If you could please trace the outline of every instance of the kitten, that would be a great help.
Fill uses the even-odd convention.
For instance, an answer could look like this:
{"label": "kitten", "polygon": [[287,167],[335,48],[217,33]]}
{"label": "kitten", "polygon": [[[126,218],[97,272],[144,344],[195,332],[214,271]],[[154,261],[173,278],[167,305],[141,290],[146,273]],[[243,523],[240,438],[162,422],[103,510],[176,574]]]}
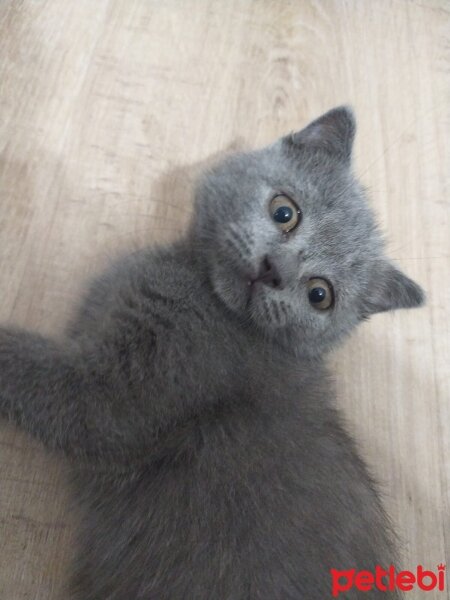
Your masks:
{"label": "kitten", "polygon": [[[94,282],[61,343],[21,329],[0,329],[0,412],[53,449],[62,451],[71,459],[76,501],[81,510],[78,553],[69,597],[80,600],[322,600],[331,596],[330,569],[369,569],[396,563],[390,528],[374,485],[354,445],[342,427],[323,359],[360,321],[377,312],[423,304],[423,291],[384,257],[382,241],[362,189],[352,175],[350,162],[355,125],[351,110],[342,106],[327,113],[303,129],[261,150],[232,156],[208,171],[198,185],[193,222],[185,238],[169,247],[142,251],[125,258]],[[395,598],[396,592],[373,592],[369,597]],[[347,600],[360,597],[354,588],[345,594]]]}

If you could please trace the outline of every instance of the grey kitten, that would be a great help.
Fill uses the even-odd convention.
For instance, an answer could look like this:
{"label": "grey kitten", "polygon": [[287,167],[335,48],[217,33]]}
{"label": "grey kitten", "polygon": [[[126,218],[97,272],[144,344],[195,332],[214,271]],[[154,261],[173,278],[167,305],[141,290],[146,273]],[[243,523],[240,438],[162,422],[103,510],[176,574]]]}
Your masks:
{"label": "grey kitten", "polygon": [[[355,125],[351,110],[343,107],[330,111],[300,131],[258,151],[232,156],[206,173],[197,188],[194,218],[186,237],[170,247],[146,250],[125,258],[94,283],[61,343],[20,329],[0,329],[0,412],[54,449],[62,450],[71,460],[76,501],[81,510],[78,553],[69,597],[80,600],[320,600],[331,597],[331,569],[364,571],[396,562],[388,522],[371,478],[333,407],[334,397],[323,359],[360,321],[379,311],[418,306],[424,301],[421,289],[384,258],[382,241],[360,185],[352,175],[350,161]],[[395,598],[397,593],[372,591],[369,597]],[[347,600],[361,597],[354,586],[344,595]]]}

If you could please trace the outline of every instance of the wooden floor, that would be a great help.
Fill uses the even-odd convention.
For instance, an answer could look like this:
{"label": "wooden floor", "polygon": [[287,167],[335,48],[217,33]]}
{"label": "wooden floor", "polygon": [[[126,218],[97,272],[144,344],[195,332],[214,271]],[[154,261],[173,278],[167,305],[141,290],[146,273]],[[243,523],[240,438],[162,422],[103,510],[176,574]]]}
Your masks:
{"label": "wooden floor", "polygon": [[[450,150],[450,3],[443,0],[266,0],[76,0],[18,0],[0,3],[0,320],[51,333],[58,331],[73,309],[83,280],[123,249],[175,238],[186,225],[191,212],[190,183],[198,164],[226,148],[262,145],[300,126],[334,105],[351,102],[357,114],[356,168],[370,194],[394,259],[428,291],[428,305],[422,310],[373,317],[334,358],[341,404],[356,438],[383,484],[386,503],[401,536],[405,567],[450,565],[450,276]],[[2,422],[0,426],[0,600],[61,600],[73,528],[62,459],[47,455],[37,443]],[[414,598],[450,598],[448,593],[415,593]]]}

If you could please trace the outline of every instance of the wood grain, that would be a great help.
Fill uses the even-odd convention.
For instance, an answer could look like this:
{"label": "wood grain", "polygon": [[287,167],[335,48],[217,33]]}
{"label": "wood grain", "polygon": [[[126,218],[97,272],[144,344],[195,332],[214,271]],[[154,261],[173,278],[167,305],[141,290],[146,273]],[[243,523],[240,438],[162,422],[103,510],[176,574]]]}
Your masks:
{"label": "wood grain", "polygon": [[[73,310],[84,279],[123,249],[175,238],[186,225],[191,212],[190,185],[195,165],[230,146],[258,146],[297,128],[330,107],[347,101],[355,107],[359,126],[356,148],[356,168],[368,189],[394,258],[428,293],[428,305],[422,310],[379,316],[364,325],[334,358],[341,404],[350,426],[383,486],[386,503],[402,538],[404,566],[411,569],[420,563],[434,569],[442,561],[450,567],[450,336],[449,328],[450,284],[449,141],[450,3],[443,0],[296,0],[157,0],[19,0],[0,3],[0,319],[48,333],[57,332]],[[0,425],[0,598],[6,600],[54,600],[65,597],[61,588],[70,554],[73,526],[64,477],[64,463],[11,426]],[[430,591],[427,599],[450,597]]]}

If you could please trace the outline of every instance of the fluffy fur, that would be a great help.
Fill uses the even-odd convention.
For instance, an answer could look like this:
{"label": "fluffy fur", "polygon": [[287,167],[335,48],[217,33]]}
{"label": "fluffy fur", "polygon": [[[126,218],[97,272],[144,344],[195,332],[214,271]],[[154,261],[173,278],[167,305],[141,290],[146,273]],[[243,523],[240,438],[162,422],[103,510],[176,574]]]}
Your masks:
{"label": "fluffy fur", "polygon": [[[352,175],[350,161],[355,126],[352,112],[345,107],[332,110],[302,130],[256,152],[233,155],[207,172],[198,185],[193,223],[185,237],[171,247],[147,250],[127,257],[91,285],[77,316],[60,342],[18,329],[0,329],[0,412],[53,449],[64,451],[72,463],[75,498],[81,510],[78,554],[69,597],[81,600],[322,600],[331,596],[330,568],[367,570],[396,561],[389,527],[373,482],[333,407],[333,393],[322,361],[328,352],[363,319],[382,310],[418,306],[424,298],[421,289],[384,258],[381,239],[360,185]],[[271,199],[283,192],[301,208],[302,220],[293,232],[284,234],[268,210]],[[329,310],[316,310],[307,299],[310,277],[323,277],[334,287],[334,303]],[[258,279],[264,260],[276,267],[276,280]],[[358,593],[350,590],[345,597],[356,600]],[[397,597],[385,592],[379,598]]]}

